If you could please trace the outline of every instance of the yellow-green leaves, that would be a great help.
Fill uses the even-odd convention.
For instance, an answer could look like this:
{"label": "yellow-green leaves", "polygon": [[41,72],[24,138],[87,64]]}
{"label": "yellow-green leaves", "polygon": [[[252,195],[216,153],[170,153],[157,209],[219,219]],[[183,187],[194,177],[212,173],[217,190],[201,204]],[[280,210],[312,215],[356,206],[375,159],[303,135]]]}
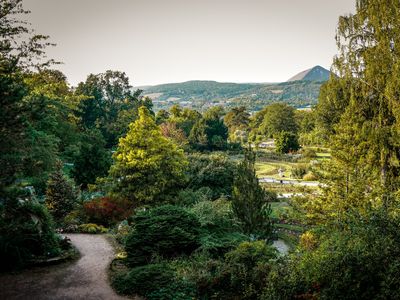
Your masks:
{"label": "yellow-green leaves", "polygon": [[159,201],[167,201],[176,193],[177,189],[184,181],[184,171],[187,165],[187,160],[182,150],[177,148],[175,144],[163,136],[153,117],[144,106],[139,109],[139,119],[129,125],[129,131],[126,136],[120,139],[117,151],[114,154],[115,163],[111,168],[110,173],[114,180],[115,184],[113,191],[116,196],[131,199],[137,205],[153,204]]}

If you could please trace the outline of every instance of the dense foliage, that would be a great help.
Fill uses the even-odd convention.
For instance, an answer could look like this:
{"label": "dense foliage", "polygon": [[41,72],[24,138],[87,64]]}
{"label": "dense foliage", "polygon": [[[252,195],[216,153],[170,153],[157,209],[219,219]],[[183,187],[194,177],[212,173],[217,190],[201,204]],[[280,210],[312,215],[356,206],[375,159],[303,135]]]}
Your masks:
{"label": "dense foliage", "polygon": [[139,119],[130,125],[129,131],[125,137],[121,138],[117,150],[113,155],[115,162],[110,170],[110,174],[114,181],[113,194],[118,197],[130,199],[135,205],[151,204],[158,201],[167,200],[170,195],[176,193],[176,188],[183,184],[184,180],[183,173],[187,164],[182,150],[178,149],[176,145],[166,138],[161,135],[160,129],[156,124],[150,113],[145,107],[141,107],[139,111]]}
{"label": "dense foliage", "polygon": [[51,174],[47,185],[46,196],[46,205],[50,212],[53,216],[55,220],[59,223],[65,218],[67,214],[71,212],[76,204],[77,200],[77,194],[72,182],[63,174],[61,161],[59,162],[55,171]]}
{"label": "dense foliage", "polygon": [[[356,13],[340,18],[337,36],[339,51],[333,66],[334,75],[323,87],[315,111],[297,111],[287,104],[272,103],[267,99],[284,99],[293,89],[307,94],[299,102],[308,101],[318,83],[293,82],[277,85],[240,85],[193,82],[183,84],[184,90],[174,85],[159,87],[160,97],[188,97],[188,91],[216,103],[207,103],[205,113],[175,105],[154,115],[151,101],[133,89],[125,73],[118,71],[91,74],[75,88],[70,87],[63,73],[49,69],[49,61],[43,61],[44,49],[50,45],[46,36],[36,35],[14,16],[27,13],[22,7],[21,0],[0,1],[0,123],[0,263],[2,271],[25,266],[36,259],[53,257],[61,253],[60,239],[55,233],[54,225],[76,232],[93,233],[114,232],[125,251],[118,262],[123,265],[113,279],[113,286],[122,294],[136,294],[151,299],[399,299],[400,245],[399,225],[400,151],[399,137],[400,13],[398,0],[356,0]],[[268,160],[269,166],[261,174],[270,175],[279,169],[279,177],[267,178],[275,183],[272,187],[291,199],[278,200],[276,193],[266,190],[256,177],[256,156],[252,148],[258,148],[259,161]],[[229,110],[217,105],[220,99],[230,98],[234,104],[252,101],[251,108],[266,102],[270,104],[251,116],[243,106]],[[284,240],[293,237],[295,250],[285,256],[280,255],[269,245],[275,234]],[[323,185],[296,188],[282,184],[284,175],[302,179],[320,178]],[[300,142],[302,146],[322,144],[330,149],[304,147],[300,153]],[[301,213],[292,225],[285,222]],[[250,140],[249,151],[240,148]],[[275,207],[273,225],[271,206],[273,200]],[[259,149],[263,144],[275,149]],[[80,189],[76,188],[70,176],[74,178]],[[262,98],[271,94],[275,98]]]}
{"label": "dense foliage", "polygon": [[194,125],[190,133],[189,141],[193,148],[200,150],[224,150],[227,146],[228,130],[224,123],[222,118],[223,114],[223,111],[221,107],[216,107],[210,109],[204,113],[202,118],[197,121]]}
{"label": "dense foliage", "polygon": [[226,156],[221,154],[204,155],[202,154],[193,154],[188,157],[190,167],[186,170],[188,181],[187,188],[194,190],[198,190],[202,188],[206,188],[210,189],[211,199],[216,199],[222,196],[231,196],[232,192],[232,186],[235,175],[237,171],[237,165]]}
{"label": "dense foliage", "polygon": [[268,193],[266,193],[260,185],[255,172],[255,154],[251,149],[245,150],[245,157],[242,163],[239,165],[238,172],[233,185],[232,206],[233,211],[241,223],[244,232],[248,234],[252,234],[263,237],[268,237],[271,232],[271,225],[269,217],[271,210],[269,204]]}
{"label": "dense foliage", "polygon": [[181,279],[176,277],[172,269],[167,264],[151,264],[133,268],[129,273],[116,277],[113,282],[114,287],[119,293],[130,295],[134,294],[143,296],[150,300],[163,299],[172,299],[183,300],[193,298],[196,293],[193,286]]}
{"label": "dense foliage", "polygon": [[49,258],[58,255],[61,251],[59,243],[59,238],[54,232],[54,227],[52,219],[46,208],[40,204],[28,194],[19,192],[15,196],[15,192],[10,192],[7,197],[3,198],[0,204],[0,270],[3,271],[23,267],[36,257]]}
{"label": "dense foliage", "polygon": [[87,221],[93,223],[106,226],[115,225],[116,223],[126,219],[132,214],[133,210],[133,204],[129,200],[125,199],[121,199],[110,197],[98,197],[83,203],[83,210],[86,217]]}
{"label": "dense foliage", "polygon": [[294,152],[300,149],[300,146],[297,137],[294,133],[283,131],[275,135],[275,140],[276,152],[281,153],[285,153]]}
{"label": "dense foliage", "polygon": [[111,165],[111,155],[110,151],[106,149],[105,140],[99,131],[95,129],[88,130],[82,134],[82,141],[78,153],[74,159],[74,165],[71,173],[77,184],[86,189],[89,184],[95,184],[97,178],[106,176]]}
{"label": "dense foliage", "polygon": [[156,255],[167,258],[185,254],[189,254],[199,246],[200,224],[196,216],[182,208],[174,206],[167,205],[140,212],[135,215],[132,219],[133,227],[126,240],[125,246],[128,256],[127,260],[131,266],[137,266],[150,263],[152,258]]}

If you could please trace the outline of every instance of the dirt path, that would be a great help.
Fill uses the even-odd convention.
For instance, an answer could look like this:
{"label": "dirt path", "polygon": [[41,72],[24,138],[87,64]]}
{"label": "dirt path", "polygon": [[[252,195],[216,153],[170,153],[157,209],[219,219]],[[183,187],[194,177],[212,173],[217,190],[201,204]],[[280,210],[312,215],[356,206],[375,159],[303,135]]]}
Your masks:
{"label": "dirt path", "polygon": [[113,249],[104,236],[100,235],[74,234],[67,235],[78,249],[81,255],[80,259],[72,263],[71,262],[52,266],[36,268],[15,274],[0,275],[0,299],[76,299],[94,300],[95,299],[126,299],[115,294],[109,284],[107,277],[107,270],[114,253]]}

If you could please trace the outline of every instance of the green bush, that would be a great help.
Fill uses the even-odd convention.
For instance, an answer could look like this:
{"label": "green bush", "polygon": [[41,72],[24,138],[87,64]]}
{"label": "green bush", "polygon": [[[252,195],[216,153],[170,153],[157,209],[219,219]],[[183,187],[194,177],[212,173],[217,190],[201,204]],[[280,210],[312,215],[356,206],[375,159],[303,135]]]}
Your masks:
{"label": "green bush", "polygon": [[188,188],[195,190],[206,187],[212,191],[211,198],[212,200],[217,199],[222,196],[230,196],[232,193],[232,188],[233,182],[237,168],[236,164],[232,161],[227,156],[219,154],[208,155],[204,154],[193,154],[189,156],[189,167],[187,171],[188,183]]}
{"label": "green bush", "polygon": [[14,195],[4,198],[0,205],[0,269],[3,270],[22,267],[30,260],[36,257],[51,257],[59,255],[61,251],[59,244],[60,238],[55,233],[52,219],[45,206],[41,205],[35,200],[25,200],[19,199]]}
{"label": "green bush", "polygon": [[150,264],[148,265],[142,266],[131,269],[128,273],[117,276],[113,281],[113,287],[120,293],[128,295],[139,295],[145,297],[149,300],[174,299],[178,300],[191,299],[195,298],[196,292],[195,287],[188,282],[185,281],[176,277],[174,272],[167,264]]}
{"label": "green bush", "polygon": [[213,296],[215,292],[214,287],[222,287],[227,285],[227,283],[222,281],[227,279],[223,276],[224,268],[224,259],[212,257],[207,251],[197,251],[189,257],[185,257],[173,260],[169,264],[176,272],[177,276],[185,278],[194,284],[197,290],[198,299],[219,299]]}
{"label": "green bush", "polygon": [[90,224],[83,224],[78,226],[78,232],[85,233],[95,234],[102,233],[107,233],[108,231],[108,229],[101,225],[99,225],[92,223],[88,223]]}
{"label": "green bush", "polygon": [[171,265],[179,276],[185,277],[196,285],[199,299],[258,299],[261,295],[273,263],[276,258],[276,250],[267,245],[264,241],[243,242],[233,250],[227,253],[223,259],[216,259],[208,254],[203,252],[194,254],[189,258],[173,261]]}
{"label": "green bush", "polygon": [[264,294],[264,299],[382,299],[400,299],[399,289],[400,279],[398,275],[400,271],[400,231],[398,218],[393,220],[386,214],[379,215],[373,214],[364,219],[353,222],[343,228],[328,232],[321,237],[319,245],[310,249],[305,248],[299,253],[293,254],[290,259],[277,265],[269,276]]}
{"label": "green bush", "polygon": [[166,287],[170,284],[171,280],[174,276],[173,271],[165,265],[161,264],[152,264],[138,267],[132,269],[126,274],[120,275],[116,277],[113,281],[113,286],[119,293],[132,295],[136,294],[145,296],[149,293],[157,289],[161,288]]}
{"label": "green bush", "polygon": [[221,255],[237,246],[240,243],[248,239],[246,235],[240,233],[240,228],[238,220],[234,216],[231,209],[231,203],[223,198],[213,201],[204,201],[198,203],[191,208],[191,212],[195,214],[199,219],[202,228],[201,243],[200,249],[211,253],[218,256]]}
{"label": "green bush", "polygon": [[263,289],[266,283],[271,268],[272,262],[277,257],[277,253],[275,249],[268,245],[263,241],[256,241],[254,242],[245,242],[241,244],[235,249],[227,253],[225,257],[226,271],[225,275],[229,277],[229,286],[222,289],[222,293],[227,300],[231,297],[236,297],[240,299],[258,299],[261,295]]}
{"label": "green bush", "polygon": [[127,261],[132,266],[137,266],[150,263],[153,256],[159,256],[168,258],[178,256],[184,254],[189,254],[199,247],[200,231],[200,223],[195,215],[180,207],[170,205],[167,205],[140,212],[132,218],[133,226],[132,230],[126,238],[125,247],[128,256]]}
{"label": "green bush", "polygon": [[227,232],[238,231],[240,227],[238,221],[234,216],[231,207],[231,202],[223,198],[213,201],[203,201],[196,204],[189,210],[197,216],[201,225],[205,229],[210,232]]}
{"label": "green bush", "polygon": [[191,206],[195,204],[200,202],[209,200],[212,198],[213,194],[212,190],[210,188],[206,187],[202,187],[201,189],[195,190],[188,188],[180,191],[175,201],[176,204],[180,206]]}
{"label": "green bush", "polygon": [[303,177],[307,174],[308,170],[308,168],[304,165],[298,165],[297,167],[293,167],[291,171],[291,177],[298,179],[303,179]]}

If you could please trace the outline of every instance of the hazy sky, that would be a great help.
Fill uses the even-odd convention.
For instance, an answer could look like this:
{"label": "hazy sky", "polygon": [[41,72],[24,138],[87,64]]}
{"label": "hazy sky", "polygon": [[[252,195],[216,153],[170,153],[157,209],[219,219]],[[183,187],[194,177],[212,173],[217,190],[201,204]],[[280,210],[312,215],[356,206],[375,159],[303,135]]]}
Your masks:
{"label": "hazy sky", "polygon": [[108,69],[125,71],[135,86],[141,85],[194,80],[210,80],[240,82],[273,82],[284,81],[301,71],[317,65],[329,68],[336,51],[335,30],[339,16],[354,11],[355,0],[148,0],[25,0],[25,8],[32,10],[29,20],[38,33],[50,35],[53,42],[57,43],[56,47],[48,51],[49,56],[63,62],[59,69],[66,74],[71,84],[84,80],[89,73],[100,73]]}

